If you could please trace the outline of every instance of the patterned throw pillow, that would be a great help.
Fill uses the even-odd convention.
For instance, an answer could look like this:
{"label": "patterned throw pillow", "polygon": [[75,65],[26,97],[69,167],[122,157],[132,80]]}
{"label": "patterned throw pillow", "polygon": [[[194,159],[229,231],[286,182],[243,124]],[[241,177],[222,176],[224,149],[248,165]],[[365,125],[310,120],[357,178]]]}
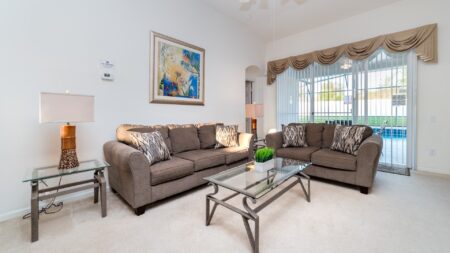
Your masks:
{"label": "patterned throw pillow", "polygon": [[170,152],[164,141],[163,137],[159,131],[155,131],[150,133],[146,133],[134,132],[130,133],[131,137],[132,145],[133,146],[140,151],[143,152],[151,164],[153,164],[159,161],[162,161],[170,159]]}
{"label": "patterned throw pillow", "polygon": [[357,152],[361,144],[364,139],[364,133],[368,127],[362,126],[347,126],[337,125],[334,132],[333,142],[330,148],[332,150],[339,151],[354,155],[357,155]]}
{"label": "patterned throw pillow", "polygon": [[303,125],[298,124],[294,125],[290,125],[288,126],[282,125],[283,145],[283,147],[307,147],[305,130],[305,126]]}
{"label": "patterned throw pillow", "polygon": [[236,125],[231,125],[227,126],[221,125],[217,125],[216,128],[216,143],[217,141],[215,148],[229,147],[233,147],[238,146],[238,126]]}

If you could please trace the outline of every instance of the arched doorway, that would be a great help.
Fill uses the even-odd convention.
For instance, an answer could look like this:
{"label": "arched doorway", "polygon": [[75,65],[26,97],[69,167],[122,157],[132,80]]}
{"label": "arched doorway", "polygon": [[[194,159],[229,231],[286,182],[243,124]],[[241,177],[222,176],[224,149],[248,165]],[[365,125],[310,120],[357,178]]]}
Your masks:
{"label": "arched doorway", "polygon": [[264,110],[263,109],[263,101],[262,86],[264,78],[263,77],[263,72],[260,67],[253,65],[246,68],[245,73],[245,87],[246,121],[246,132],[255,134],[259,138],[263,138],[262,134],[263,130],[263,123],[262,119]]}

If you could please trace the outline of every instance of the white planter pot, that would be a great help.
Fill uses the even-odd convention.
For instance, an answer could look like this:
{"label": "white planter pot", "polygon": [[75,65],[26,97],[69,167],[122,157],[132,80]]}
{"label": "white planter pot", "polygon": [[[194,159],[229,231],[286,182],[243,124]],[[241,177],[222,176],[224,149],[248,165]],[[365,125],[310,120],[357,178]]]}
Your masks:
{"label": "white planter pot", "polygon": [[259,172],[264,172],[273,168],[274,168],[274,158],[263,163],[255,162],[255,170]]}

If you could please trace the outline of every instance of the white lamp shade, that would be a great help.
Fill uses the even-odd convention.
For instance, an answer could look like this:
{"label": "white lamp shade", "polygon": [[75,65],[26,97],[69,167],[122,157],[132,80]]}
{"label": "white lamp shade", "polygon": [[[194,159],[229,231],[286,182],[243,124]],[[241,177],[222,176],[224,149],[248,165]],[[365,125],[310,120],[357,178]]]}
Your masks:
{"label": "white lamp shade", "polygon": [[84,95],[63,94],[40,92],[40,106],[39,123],[69,123],[90,122],[94,122],[94,96]]}
{"label": "white lamp shade", "polygon": [[246,104],[246,117],[249,118],[255,118],[262,117],[264,116],[264,112],[263,105],[261,104]]}

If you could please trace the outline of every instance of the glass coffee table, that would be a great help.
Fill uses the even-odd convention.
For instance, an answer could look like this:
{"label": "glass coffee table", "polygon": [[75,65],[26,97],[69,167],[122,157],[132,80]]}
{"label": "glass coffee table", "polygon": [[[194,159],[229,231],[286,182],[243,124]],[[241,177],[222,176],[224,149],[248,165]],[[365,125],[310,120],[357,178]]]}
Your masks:
{"label": "glass coffee table", "polygon": [[[310,202],[310,177],[302,171],[312,164],[311,163],[291,159],[281,158],[274,158],[274,168],[267,171],[258,171],[255,169],[254,162],[252,162],[235,167],[212,176],[204,178],[214,187],[214,192],[206,195],[206,227],[210,224],[215,211],[218,205],[225,207],[241,215],[254,253],[259,251],[259,217],[257,213],[281,196],[293,187],[299,184],[304,192],[307,201]],[[251,208],[248,203],[249,199],[255,205],[258,199],[264,196],[291,178],[296,178],[295,181],[287,185],[281,190],[257,206]],[[243,195],[243,206],[245,210],[239,208],[226,202],[227,201],[238,195]],[[220,199],[214,197],[219,191],[219,186],[226,188],[234,192],[230,196]],[[250,227],[249,220],[254,221],[254,234]],[[307,179],[307,189],[300,178],[303,177]],[[211,210],[210,206],[210,201],[215,202]]]}

